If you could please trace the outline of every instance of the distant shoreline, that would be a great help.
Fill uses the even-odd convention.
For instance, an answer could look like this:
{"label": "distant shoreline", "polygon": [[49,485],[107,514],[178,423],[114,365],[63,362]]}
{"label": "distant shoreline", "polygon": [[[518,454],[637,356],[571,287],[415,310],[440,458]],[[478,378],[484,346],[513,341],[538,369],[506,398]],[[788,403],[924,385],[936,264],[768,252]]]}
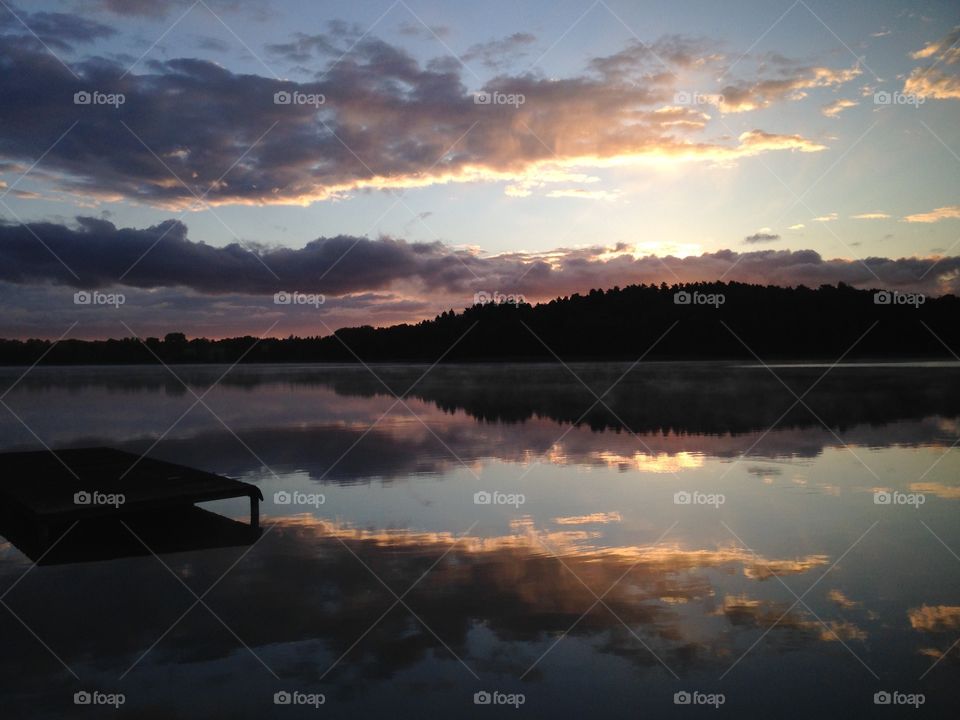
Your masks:
{"label": "distant shoreline", "polygon": [[960,299],[952,295],[933,297],[895,291],[857,289],[842,283],[811,289],[718,282],[675,285],[636,285],[573,295],[534,305],[510,302],[477,304],[460,312],[445,311],[432,320],[379,328],[368,326],[344,328],[324,337],[189,339],[182,333],[169,333],[163,337],[129,337],[105,340],[0,340],[0,366],[73,365],[373,363],[463,363],[610,362],[644,360],[670,362],[707,360],[737,362],[900,362],[960,359]]}

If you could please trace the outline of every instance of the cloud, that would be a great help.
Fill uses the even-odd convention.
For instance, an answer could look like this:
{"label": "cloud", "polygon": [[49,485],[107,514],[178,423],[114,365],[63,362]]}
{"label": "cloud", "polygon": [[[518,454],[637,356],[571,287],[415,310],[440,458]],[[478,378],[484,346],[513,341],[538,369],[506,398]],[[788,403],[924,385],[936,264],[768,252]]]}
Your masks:
{"label": "cloud", "polygon": [[904,86],[904,93],[913,94],[919,97],[938,99],[960,99],[960,75],[951,75],[939,70],[927,70],[915,69],[907,79]]}
{"label": "cloud", "polygon": [[914,223],[935,223],[943,220],[960,218],[960,205],[955,205],[941,207],[929,212],[909,215],[903,218],[905,222]]}
{"label": "cloud", "polygon": [[929,43],[921,49],[910,54],[910,57],[915,60],[935,58],[940,59],[949,64],[960,61],[960,26],[956,26],[947,35],[940,39]]}
{"label": "cloud", "polygon": [[772,242],[780,240],[781,238],[780,234],[775,234],[763,232],[758,232],[744,238],[744,243],[748,244],[752,244]]}
{"label": "cloud", "polygon": [[[174,10],[186,11],[196,4],[191,0],[97,0],[94,6],[104,11],[123,17],[161,19]],[[216,13],[237,11],[242,9],[249,12],[255,17],[263,17],[267,11],[262,0],[205,0],[204,4]]]}
{"label": "cloud", "polygon": [[789,230],[797,230],[805,228],[805,224],[801,223],[797,223],[788,227]]}
{"label": "cloud", "polygon": [[[294,33],[292,40],[284,43],[272,43],[265,46],[268,52],[291,62],[304,63],[318,57],[327,56],[346,59],[352,47],[363,39],[366,33],[360,24],[336,20],[326,22],[326,32],[310,34],[301,32]],[[406,35],[412,35],[415,30],[428,35],[428,30],[419,24],[417,25],[401,26],[400,33]]]}
{"label": "cloud", "polygon": [[841,98],[834,101],[823,106],[821,110],[822,114],[828,117],[838,117],[840,113],[849,108],[857,106],[858,102],[848,99]]}
{"label": "cloud", "polygon": [[187,5],[186,0],[100,0],[98,4],[105,11],[122,16],[162,18],[174,8]]}
{"label": "cloud", "polygon": [[740,134],[739,139],[742,147],[752,151],[788,150],[798,150],[805,153],[825,150],[826,146],[804,138],[799,135],[786,135],[769,133],[759,130],[753,130]]}
{"label": "cloud", "polygon": [[838,214],[835,212],[813,218],[812,219],[813,222],[821,222],[821,223],[834,221],[838,219]]}
{"label": "cloud", "polygon": [[429,297],[434,306],[459,307],[468,304],[474,293],[480,289],[520,292],[532,301],[616,285],[713,280],[725,275],[727,280],[789,286],[845,283],[863,287],[886,286],[920,291],[932,295],[960,291],[960,257],[933,258],[878,258],[825,260],[813,250],[767,250],[738,253],[730,250],[685,257],[641,255],[630,246],[561,248],[539,253],[514,252],[484,257],[474,250],[453,249],[439,242],[415,243],[388,237],[374,239],[348,236],[320,237],[299,248],[242,247],[238,244],[216,247],[188,239],[185,224],[171,220],[145,229],[119,228],[104,219],[80,218],[74,228],[45,221],[28,225],[0,224],[0,281],[18,285],[56,284],[73,288],[105,288],[117,285],[143,289],[180,288],[207,295],[270,295],[281,290],[322,293],[335,298],[362,293],[393,293],[420,302]]}
{"label": "cloud", "polygon": [[517,32],[507,37],[473,45],[462,55],[462,61],[468,64],[474,61],[478,61],[485,67],[492,70],[499,70],[509,67],[528,55],[531,47],[536,41],[536,37],[529,33]]}
{"label": "cloud", "polygon": [[722,60],[723,56],[718,53],[704,40],[696,40],[678,35],[669,35],[647,43],[636,40],[630,42],[621,50],[610,55],[592,58],[588,65],[590,70],[609,80],[622,81],[626,80],[651,79],[650,66],[654,67],[657,73],[663,70],[665,62],[676,68],[687,69],[701,69],[714,66]]}
{"label": "cloud", "polygon": [[838,589],[833,589],[829,591],[827,596],[829,600],[843,609],[847,610],[860,607],[862,603],[849,599],[844,592]]}
{"label": "cloud", "polygon": [[917,60],[933,60],[932,64],[925,68],[915,68],[906,79],[904,85],[904,93],[909,93],[926,98],[941,99],[960,99],[960,74],[952,67],[952,71],[945,69],[960,63],[960,26],[956,26],[944,37],[928,44],[918,51],[911,53],[910,58]]}
{"label": "cloud", "polygon": [[[192,58],[144,62],[144,74],[123,74],[127,68],[101,57],[72,64],[79,80],[30,38],[12,36],[0,48],[5,73],[0,74],[0,159],[30,162],[44,153],[43,178],[57,189],[89,202],[124,199],[170,209],[197,207],[196,196],[211,204],[308,204],[371,189],[403,189],[455,182],[496,182],[531,192],[594,168],[687,161],[728,165],[743,157],[778,151],[817,152],[826,146],[797,134],[777,134],[754,128],[735,140],[703,137],[708,117],[698,108],[671,106],[676,78],[661,72],[631,76],[630,82],[594,71],[562,79],[530,74],[494,77],[484,89],[525,98],[522,105],[476,104],[462,77],[463,68],[450,57],[422,63],[401,49],[346,25],[343,34],[304,35],[278,50],[294,58],[334,55],[315,81],[297,82],[232,72],[215,63]],[[73,105],[73,94],[82,90],[124,94],[122,107]],[[275,104],[277,92],[314,97],[316,102]],[[79,117],[80,121],[59,143],[53,143]],[[345,44],[349,52],[337,63]]]}
{"label": "cloud", "polygon": [[719,110],[726,113],[737,113],[766,108],[774,102],[786,99],[791,100],[801,99],[806,96],[805,90],[816,88],[838,87],[854,79],[862,74],[860,67],[856,65],[847,69],[834,69],[822,66],[797,68],[787,68],[783,70],[784,77],[758,80],[753,82],[726,86],[721,91],[722,101],[718,103]]}
{"label": "cloud", "polygon": [[451,34],[451,28],[446,25],[439,25],[425,26],[418,22],[403,21],[400,25],[398,30],[401,35],[425,39],[446,38]]}
{"label": "cloud", "polygon": [[888,213],[880,212],[870,212],[868,213],[864,213],[851,216],[853,218],[851,219],[868,220],[887,219],[891,217]]}
{"label": "cloud", "polygon": [[91,43],[99,39],[110,37],[116,34],[116,30],[109,26],[73,14],[50,12],[27,12],[18,8],[2,8],[0,12],[0,32],[21,34],[27,32],[34,34],[45,44],[54,49],[67,51],[73,49],[72,43]]}
{"label": "cloud", "polygon": [[934,606],[923,605],[917,608],[908,609],[908,618],[913,629],[925,632],[949,632],[960,629],[960,606],[946,606],[942,605]]}

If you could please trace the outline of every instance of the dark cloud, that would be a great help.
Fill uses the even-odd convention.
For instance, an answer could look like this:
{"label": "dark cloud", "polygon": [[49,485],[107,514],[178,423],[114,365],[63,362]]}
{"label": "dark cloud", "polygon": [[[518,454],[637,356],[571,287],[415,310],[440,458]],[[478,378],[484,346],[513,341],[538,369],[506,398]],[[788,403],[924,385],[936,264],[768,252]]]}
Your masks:
{"label": "dark cloud", "polygon": [[744,238],[744,243],[749,244],[754,244],[772,242],[780,240],[781,238],[780,234],[775,234],[762,232],[758,232]]}
{"label": "dark cloud", "polygon": [[[376,240],[346,236],[316,239],[298,251],[289,248],[251,249],[235,244],[220,248],[189,240],[185,224],[172,220],[141,230],[116,227],[108,221],[83,217],[75,229],[51,223],[34,223],[27,226],[0,226],[0,254],[4,259],[0,280],[25,284],[48,281],[78,287],[92,288],[109,286],[125,275],[122,284],[144,288],[179,286],[210,294],[270,294],[286,289],[302,289],[336,295],[382,289],[400,280],[421,279],[431,284],[453,287],[464,282],[470,272],[459,261],[473,261],[470,255],[452,253],[439,243],[413,244],[387,238]],[[50,251],[40,254],[35,251],[45,244]]]}
{"label": "dark cloud", "polygon": [[[738,158],[778,150],[818,151],[825,148],[796,135],[778,135],[753,129],[734,140],[698,138],[709,118],[695,107],[667,107],[675,97],[671,78],[661,72],[619,80],[613,73],[553,78],[532,74],[494,77],[484,89],[525,98],[523,105],[477,104],[462,79],[464,70],[452,57],[423,64],[398,47],[371,36],[352,40],[358,29],[344,26],[342,34],[303,35],[284,50],[292,60],[327,54],[331,64],[311,82],[282,81],[255,75],[234,73],[217,64],[195,59],[144,62],[144,74],[126,73],[128,67],[100,57],[72,64],[78,78],[28,36],[11,36],[0,48],[0,159],[31,163],[43,154],[46,177],[59,190],[82,195],[85,200],[127,199],[180,210],[202,196],[212,204],[306,204],[366,189],[400,189],[453,181],[509,181],[508,193],[522,195],[614,158],[655,156],[728,163]],[[74,105],[75,92],[123,93],[123,105]],[[312,96],[317,102],[276,104],[277,92]]]}
{"label": "dark cloud", "polygon": [[98,4],[101,9],[114,14],[123,16],[159,18],[164,16],[174,8],[188,5],[187,0],[99,0]]}
{"label": "dark cloud", "polygon": [[[198,3],[193,0],[93,0],[81,4],[88,6],[120,16],[126,17],[160,19],[177,10],[182,13]],[[215,12],[234,12],[243,10],[253,17],[264,17],[267,13],[262,0],[205,0],[204,4]],[[199,11],[204,11],[202,6]]]}
{"label": "dark cloud", "polygon": [[240,246],[216,247],[188,239],[186,225],[174,219],[146,229],[119,228],[104,219],[80,218],[75,228],[48,222],[0,225],[0,280],[15,284],[53,283],[78,288],[104,288],[119,284],[140,288],[180,287],[211,295],[237,294],[264,295],[286,290],[323,293],[333,296],[376,291],[403,291],[421,297],[465,299],[480,290],[524,293],[529,298],[548,298],[594,288],[645,282],[714,280],[722,276],[729,280],[789,286],[844,283],[867,287],[884,286],[918,290],[932,295],[960,291],[960,257],[933,258],[879,258],[826,260],[813,250],[767,250],[742,253],[726,250],[683,258],[650,256],[636,257],[626,248],[561,248],[543,254],[511,253],[490,257],[451,248],[439,242],[407,242],[401,239],[342,236],[316,238],[300,249]]}

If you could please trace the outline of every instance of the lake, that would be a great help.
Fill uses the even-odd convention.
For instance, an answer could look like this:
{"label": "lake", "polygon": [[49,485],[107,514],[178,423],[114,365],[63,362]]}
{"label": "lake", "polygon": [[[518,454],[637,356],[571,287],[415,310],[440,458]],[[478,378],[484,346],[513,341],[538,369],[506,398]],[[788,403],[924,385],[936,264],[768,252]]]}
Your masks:
{"label": "lake", "polygon": [[[246,546],[37,567],[15,545],[0,537],[0,683],[4,717],[260,718],[265,717],[611,717],[735,717],[953,716],[960,696],[960,458],[960,363],[750,366],[718,363],[573,364],[569,365],[44,367],[0,369],[6,409],[0,409],[0,447],[3,451],[107,445],[252,482],[263,490],[262,535]],[[220,501],[205,508],[244,520],[246,501]],[[77,692],[100,693],[89,706]]]}

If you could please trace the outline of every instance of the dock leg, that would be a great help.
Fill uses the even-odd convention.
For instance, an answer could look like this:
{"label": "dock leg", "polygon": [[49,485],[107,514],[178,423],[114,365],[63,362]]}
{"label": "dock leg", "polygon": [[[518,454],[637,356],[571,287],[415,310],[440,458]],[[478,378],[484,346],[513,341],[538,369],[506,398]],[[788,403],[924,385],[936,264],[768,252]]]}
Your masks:
{"label": "dock leg", "polygon": [[252,495],[250,497],[250,524],[252,528],[257,529],[260,527],[259,520],[259,498]]}

